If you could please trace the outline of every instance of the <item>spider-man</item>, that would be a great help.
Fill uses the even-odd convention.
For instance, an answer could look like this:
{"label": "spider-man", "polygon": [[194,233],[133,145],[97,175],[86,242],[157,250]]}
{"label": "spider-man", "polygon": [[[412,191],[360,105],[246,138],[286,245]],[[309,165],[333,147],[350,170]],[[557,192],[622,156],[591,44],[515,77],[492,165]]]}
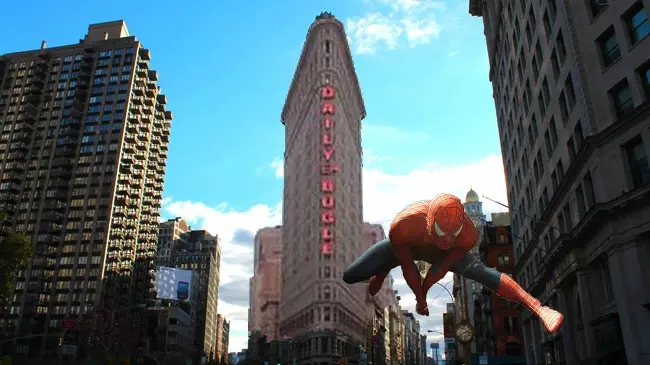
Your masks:
{"label": "spider-man", "polygon": [[[489,288],[505,299],[521,304],[538,316],[547,330],[554,334],[563,322],[563,314],[543,305],[516,283],[510,276],[486,267],[469,252],[478,242],[478,232],[473,223],[466,214],[459,198],[449,194],[441,194],[430,200],[413,203],[398,214],[391,224],[388,239],[376,243],[347,268],[343,278],[346,283],[353,284],[369,280],[369,293],[374,296],[380,289],[387,275],[394,268],[400,265],[406,282],[416,296],[416,312],[421,315],[429,315],[426,299],[427,292],[433,285],[444,277],[447,272],[452,271]],[[423,281],[415,264],[416,260],[424,260],[432,265]]]}

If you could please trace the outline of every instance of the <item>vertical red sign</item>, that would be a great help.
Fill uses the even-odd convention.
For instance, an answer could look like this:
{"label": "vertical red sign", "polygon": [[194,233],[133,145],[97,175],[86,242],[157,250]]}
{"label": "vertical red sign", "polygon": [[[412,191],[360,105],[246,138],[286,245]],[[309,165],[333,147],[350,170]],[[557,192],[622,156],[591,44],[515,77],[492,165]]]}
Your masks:
{"label": "vertical red sign", "polygon": [[335,194],[335,175],[340,171],[334,160],[334,136],[333,132],[335,123],[334,119],[336,107],[334,103],[336,95],[335,89],[330,85],[325,85],[321,91],[321,128],[322,126],[321,143],[322,151],[319,160],[321,168],[321,241],[320,243],[322,255],[329,256],[333,254],[335,243],[334,227],[336,222],[335,209],[336,205]]}

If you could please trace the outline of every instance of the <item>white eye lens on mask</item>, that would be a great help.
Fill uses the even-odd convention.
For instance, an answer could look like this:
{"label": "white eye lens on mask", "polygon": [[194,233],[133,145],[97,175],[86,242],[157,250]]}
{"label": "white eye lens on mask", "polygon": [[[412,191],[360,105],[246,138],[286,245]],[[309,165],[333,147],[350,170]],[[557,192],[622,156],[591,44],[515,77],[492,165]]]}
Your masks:
{"label": "white eye lens on mask", "polygon": [[458,230],[454,233],[454,237],[456,237],[461,233],[463,226],[462,223]]}
{"label": "white eye lens on mask", "polygon": [[435,231],[438,236],[441,237],[445,236],[445,232],[440,228],[437,222],[434,222]]}

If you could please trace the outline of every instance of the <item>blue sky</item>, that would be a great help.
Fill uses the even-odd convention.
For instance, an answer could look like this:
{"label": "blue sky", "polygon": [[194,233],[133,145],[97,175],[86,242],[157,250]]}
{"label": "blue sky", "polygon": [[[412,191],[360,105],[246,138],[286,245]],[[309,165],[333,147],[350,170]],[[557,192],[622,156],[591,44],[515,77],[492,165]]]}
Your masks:
{"label": "blue sky", "polygon": [[[73,43],[84,36],[90,23],[124,19],[131,33],[152,51],[151,66],[159,71],[159,81],[174,115],[164,195],[163,216],[183,215],[196,227],[204,227],[221,236],[224,255],[220,310],[233,321],[232,351],[242,349],[246,333],[244,305],[248,294],[240,288],[252,271],[250,240],[257,228],[279,222],[282,191],[281,159],[285,140],[280,114],[309,25],[321,11],[330,11],[345,24],[368,115],[363,126],[364,168],[364,213],[366,220],[386,224],[398,210],[412,200],[427,198],[443,190],[461,195],[473,186],[479,193],[505,202],[505,191],[482,20],[468,15],[468,1],[380,0],[188,1],[114,1],[110,3],[71,1],[61,3],[42,1],[14,1],[4,6],[7,16],[0,25],[0,54],[38,48],[44,39],[50,47]],[[421,320],[432,328],[439,328],[439,314]],[[499,208],[486,203],[485,210],[494,211]],[[401,286],[401,273],[395,273],[396,281]]]}

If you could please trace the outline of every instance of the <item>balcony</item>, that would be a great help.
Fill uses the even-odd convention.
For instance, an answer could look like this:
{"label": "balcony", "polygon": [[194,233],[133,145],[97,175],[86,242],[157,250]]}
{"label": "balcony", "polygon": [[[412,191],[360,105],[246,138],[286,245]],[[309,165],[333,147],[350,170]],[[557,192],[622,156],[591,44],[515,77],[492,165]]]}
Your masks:
{"label": "balcony", "polygon": [[168,104],[167,103],[167,99],[166,95],[162,94],[158,94],[160,95],[157,95],[157,102],[162,105]]}
{"label": "balcony", "polygon": [[20,185],[14,182],[10,182],[12,183],[7,183],[0,187],[0,191],[5,192],[13,193],[17,193],[20,189]]}
{"label": "balcony", "polygon": [[17,124],[14,128],[14,132],[23,132],[30,133],[34,131],[34,129],[33,125],[26,123],[19,123],[21,124]]}
{"label": "balcony", "polygon": [[[151,116],[153,113],[153,108],[150,106],[143,106],[141,109],[144,114],[148,116]],[[150,104],[153,105],[153,103]],[[151,100],[150,98],[149,100]]]}
{"label": "balcony", "polygon": [[140,50],[137,54],[141,57],[139,58],[146,61],[151,61],[151,53],[148,49],[144,48],[140,48]]}
{"label": "balcony", "polygon": [[134,153],[135,151],[135,145],[131,143],[123,143],[123,147],[122,147],[124,152],[130,153]]}
{"label": "balcony", "polygon": [[14,134],[12,138],[15,141],[19,141],[25,143],[29,143],[31,140],[32,135],[30,133],[22,132],[20,133],[14,133]]}
{"label": "balcony", "polygon": [[41,217],[41,221],[57,222],[61,222],[63,219],[63,214],[60,213],[55,211],[47,211],[49,212],[44,212]]}
{"label": "balcony", "polygon": [[52,56],[50,52],[46,50],[42,50],[38,56],[42,61],[41,62],[47,65],[46,62],[48,62],[51,58]]}
{"label": "balcony", "polygon": [[31,83],[33,86],[34,87],[40,90],[41,89],[44,87],[44,82],[42,79],[38,78],[34,79],[33,79]]}
{"label": "balcony", "polygon": [[29,146],[26,143],[22,142],[15,142],[10,145],[10,149],[16,151],[25,153],[23,152],[25,152],[29,150]]}
{"label": "balcony", "polygon": [[157,87],[156,89],[156,84],[152,82],[146,84],[147,87],[145,91],[145,95],[150,97],[154,97]]}
{"label": "balcony", "polygon": [[143,63],[139,63],[137,68],[136,69],[136,76],[140,78],[144,78],[147,76],[148,72],[148,66],[146,63],[142,62]]}
{"label": "balcony", "polygon": [[148,78],[153,81],[157,81],[158,79],[158,72],[154,70],[150,70],[149,69]]}
{"label": "balcony", "polygon": [[9,171],[4,174],[3,177],[4,180],[8,180],[14,182],[20,182],[24,176],[24,175],[14,171]]}
{"label": "balcony", "polygon": [[144,134],[148,134],[151,130],[151,125],[149,124],[143,124],[139,126],[139,132]]}
{"label": "balcony", "polygon": [[124,227],[125,219],[121,217],[115,216],[112,220],[112,226],[116,228],[120,228]]}
{"label": "balcony", "polygon": [[45,202],[45,204],[44,208],[50,210],[57,211],[61,211],[65,210],[66,205],[60,201],[54,200],[49,200]]}
{"label": "balcony", "polygon": [[72,174],[71,170],[69,168],[63,167],[59,167],[55,169],[53,169],[50,173],[50,178],[54,177],[55,178],[59,178],[56,180],[69,180]]}
{"label": "balcony", "polygon": [[27,96],[26,101],[31,104],[35,105],[39,104],[40,100],[40,96],[38,94],[34,94],[35,90],[39,90],[40,93],[40,89],[35,89],[31,94]]}

